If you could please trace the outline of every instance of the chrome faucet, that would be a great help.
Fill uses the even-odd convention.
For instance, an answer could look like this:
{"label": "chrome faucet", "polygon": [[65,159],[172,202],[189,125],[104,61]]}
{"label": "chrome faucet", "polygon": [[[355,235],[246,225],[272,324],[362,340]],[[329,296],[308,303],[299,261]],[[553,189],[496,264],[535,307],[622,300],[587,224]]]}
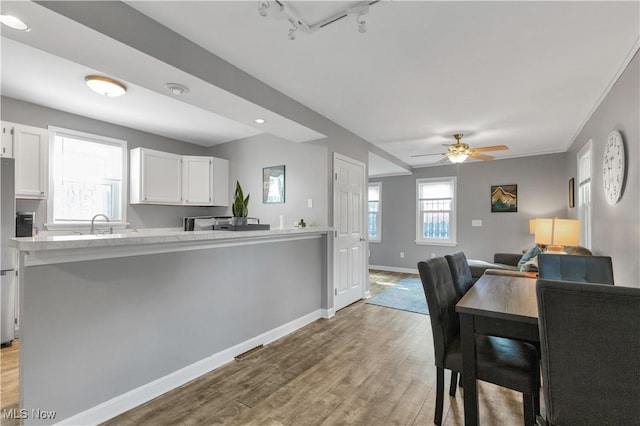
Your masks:
{"label": "chrome faucet", "polygon": [[[90,235],[93,235],[94,233],[94,223],[96,218],[100,216],[104,217],[106,220],[106,222],[110,222],[109,218],[106,215],[102,214],[97,214],[92,218],[91,222]],[[110,232],[112,235],[113,231],[113,228],[110,228]]]}

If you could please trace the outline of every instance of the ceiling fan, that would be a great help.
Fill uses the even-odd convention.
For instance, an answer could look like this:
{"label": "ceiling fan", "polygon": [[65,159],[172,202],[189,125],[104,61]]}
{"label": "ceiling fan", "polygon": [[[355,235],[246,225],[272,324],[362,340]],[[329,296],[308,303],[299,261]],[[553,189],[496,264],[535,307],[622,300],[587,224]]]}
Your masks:
{"label": "ceiling fan", "polygon": [[418,157],[436,155],[441,155],[446,156],[438,162],[444,162],[448,160],[454,163],[462,163],[469,157],[481,160],[492,160],[494,157],[480,153],[484,152],[504,150],[508,150],[508,146],[502,145],[489,146],[474,148],[470,148],[468,144],[460,142],[464,134],[457,133],[452,136],[456,139],[456,142],[448,145],[443,145],[448,147],[448,152],[444,153],[411,155],[411,157]]}

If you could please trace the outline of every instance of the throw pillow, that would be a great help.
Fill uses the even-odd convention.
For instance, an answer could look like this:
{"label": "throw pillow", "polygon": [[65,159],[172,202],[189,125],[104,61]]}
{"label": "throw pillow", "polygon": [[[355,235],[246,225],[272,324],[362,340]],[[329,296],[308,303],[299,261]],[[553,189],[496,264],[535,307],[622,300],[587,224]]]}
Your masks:
{"label": "throw pillow", "polygon": [[537,257],[537,255],[531,259],[523,264],[520,268],[519,270],[522,272],[537,272],[538,270]]}
{"label": "throw pillow", "polygon": [[536,245],[528,250],[521,258],[517,264],[518,268],[522,271],[522,266],[527,262],[541,253],[541,248]]}

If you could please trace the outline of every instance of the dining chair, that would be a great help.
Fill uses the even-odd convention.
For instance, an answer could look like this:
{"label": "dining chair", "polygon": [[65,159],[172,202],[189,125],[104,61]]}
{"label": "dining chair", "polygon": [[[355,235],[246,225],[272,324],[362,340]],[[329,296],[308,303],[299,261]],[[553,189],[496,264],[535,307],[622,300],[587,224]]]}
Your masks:
{"label": "dining chair", "polygon": [[[450,396],[455,396],[458,375],[462,370],[462,361],[460,335],[460,322],[455,307],[460,298],[452,277],[447,260],[441,256],[417,263],[429,310],[434,346],[435,364],[437,369],[436,386],[436,403],[434,423],[440,426],[442,419],[444,392],[444,369],[451,370]],[[523,393],[523,405],[525,425],[535,425],[535,415],[539,405],[540,373],[538,357],[535,347],[527,343],[499,337],[476,335],[477,379],[515,390]]]}
{"label": "dining chair", "polygon": [[470,268],[465,255],[461,250],[444,256],[449,266],[452,277],[458,291],[460,297],[464,295],[474,284]]}
{"label": "dining chair", "polygon": [[640,425],[640,419],[640,316],[640,288],[546,280],[538,279],[536,287],[538,304],[542,357],[542,367],[547,423],[553,425]]}
{"label": "dining chair", "polygon": [[571,281],[586,283],[614,284],[612,261],[611,257],[605,256],[573,255],[557,254],[538,254],[538,275],[540,279]]}

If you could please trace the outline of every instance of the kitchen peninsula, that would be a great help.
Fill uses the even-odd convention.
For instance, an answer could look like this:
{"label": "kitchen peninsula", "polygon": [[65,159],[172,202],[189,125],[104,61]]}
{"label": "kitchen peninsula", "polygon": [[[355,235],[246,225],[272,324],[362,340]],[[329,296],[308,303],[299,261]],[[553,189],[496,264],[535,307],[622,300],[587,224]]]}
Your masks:
{"label": "kitchen peninsula", "polygon": [[21,322],[20,327],[20,371],[21,409],[56,411],[56,419],[28,419],[28,424],[96,424],[160,395],[232,360],[234,356],[281,337],[319,318],[332,316],[332,298],[329,291],[328,235],[330,227],[312,227],[248,232],[214,231],[185,232],[160,230],[96,236],[81,235],[16,238],[9,243],[20,251]]}

